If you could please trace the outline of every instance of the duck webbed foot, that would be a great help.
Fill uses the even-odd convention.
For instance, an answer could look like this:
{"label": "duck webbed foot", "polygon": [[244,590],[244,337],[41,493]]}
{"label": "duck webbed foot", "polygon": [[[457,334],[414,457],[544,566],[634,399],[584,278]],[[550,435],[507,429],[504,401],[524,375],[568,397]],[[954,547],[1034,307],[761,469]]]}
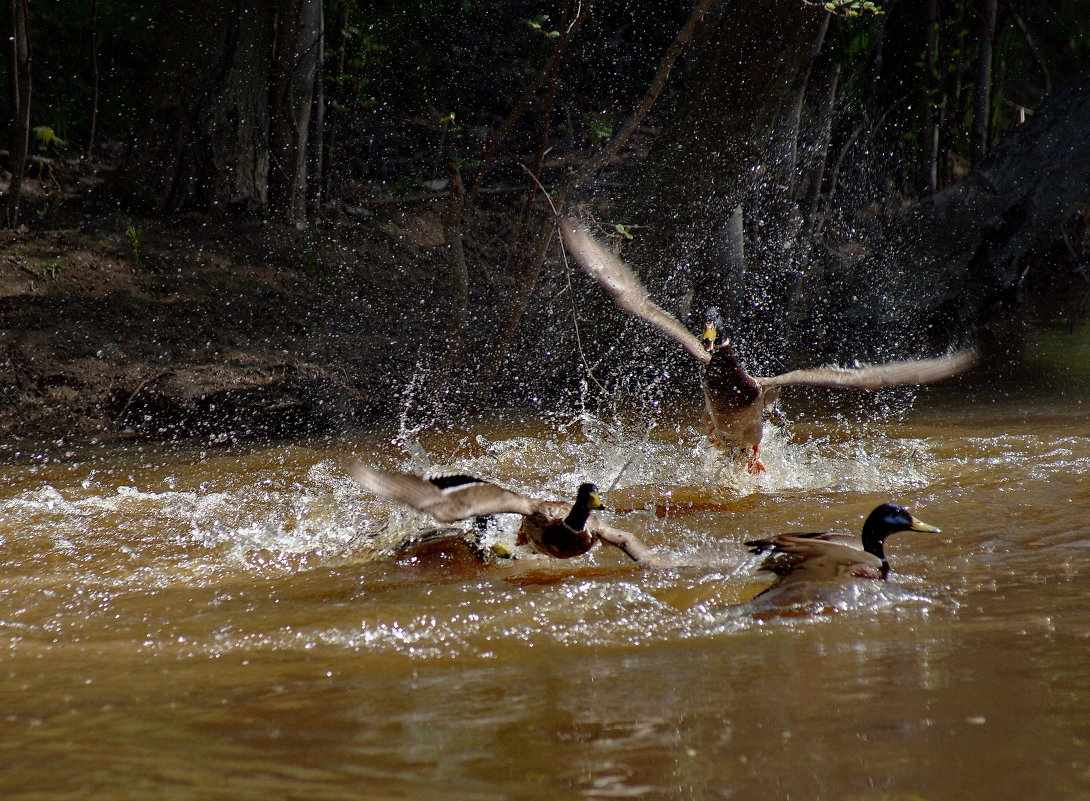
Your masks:
{"label": "duck webbed foot", "polygon": [[766,468],[759,457],[761,446],[758,444],[752,447],[750,455],[747,458],[747,472],[754,475],[765,472]]}

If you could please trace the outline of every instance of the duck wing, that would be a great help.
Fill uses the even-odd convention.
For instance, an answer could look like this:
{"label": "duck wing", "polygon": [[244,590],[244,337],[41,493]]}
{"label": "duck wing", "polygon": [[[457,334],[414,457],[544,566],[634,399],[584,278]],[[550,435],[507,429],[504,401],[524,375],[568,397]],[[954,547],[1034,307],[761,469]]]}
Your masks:
{"label": "duck wing", "polygon": [[701,362],[708,363],[710,356],[699,339],[692,334],[682,323],[651,300],[638,276],[611,251],[591,236],[582,225],[564,217],[561,221],[562,236],[566,247],[587,274],[600,284],[612,297],[617,306],[628,313],[643,320],[680,344]]}
{"label": "duck wing", "polygon": [[776,387],[788,385],[806,385],[832,387],[843,387],[870,390],[891,386],[927,384],[957,375],[973,365],[977,357],[974,350],[963,350],[947,356],[928,359],[903,361],[857,368],[820,368],[796,370],[775,377],[755,379],[763,387]]}
{"label": "duck wing", "polygon": [[466,477],[466,482],[442,488],[429,480],[410,474],[372,468],[353,462],[347,469],[350,476],[362,486],[383,497],[406,504],[419,511],[427,512],[443,523],[501,513],[531,514],[538,508],[538,502],[485,481]]}
{"label": "duck wing", "polygon": [[780,534],[770,538],[747,541],[743,543],[754,555],[779,550],[778,546],[782,538],[787,537],[795,539],[818,540],[860,549],[862,545],[859,536],[849,532],[831,531],[824,532]]}
{"label": "duck wing", "polygon": [[572,509],[573,503],[562,501],[531,500],[532,506],[532,511],[549,522],[554,522],[564,520]]}
{"label": "duck wing", "polygon": [[771,540],[773,553],[760,568],[780,576],[780,583],[806,581],[830,581],[853,577],[880,578],[882,574],[882,560],[867,552],[844,535],[798,535],[784,534]]}
{"label": "duck wing", "polygon": [[620,549],[636,563],[650,567],[659,567],[664,566],[663,561],[653,554],[648,546],[633,534],[610,526],[599,520],[595,515],[588,520],[587,529],[602,541]]}

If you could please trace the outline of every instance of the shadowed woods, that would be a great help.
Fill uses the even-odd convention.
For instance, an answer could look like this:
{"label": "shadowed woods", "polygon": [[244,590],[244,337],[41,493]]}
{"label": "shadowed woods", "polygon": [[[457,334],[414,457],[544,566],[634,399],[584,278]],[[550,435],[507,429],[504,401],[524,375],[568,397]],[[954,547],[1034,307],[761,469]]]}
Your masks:
{"label": "shadowed woods", "polygon": [[[1086,315],[1087,81],[1075,67],[1083,36],[1066,21],[1077,8],[1002,11],[989,28],[967,4],[896,2],[878,16],[851,17],[792,0],[760,0],[665,10],[653,4],[562,4],[548,21],[523,16],[518,4],[383,12],[348,3],[260,4],[241,18],[212,3],[132,9],[106,0],[77,4],[69,17],[16,2],[12,42],[37,44],[34,60],[7,71],[19,91],[5,100],[14,138],[31,141],[31,153],[3,178],[13,227],[2,241],[0,426],[9,436],[35,439],[119,434],[240,439],[333,433],[400,418],[418,426],[495,408],[625,403],[638,406],[697,393],[698,371],[673,370],[674,346],[614,312],[600,291],[560,258],[554,212],[585,211],[667,312],[695,334],[713,306],[747,376],[783,376],[802,366],[912,360],[978,345],[988,369],[1016,357],[1027,327]],[[441,64],[425,56],[457,46],[460,57]],[[992,82],[984,63],[1005,66],[1003,83]],[[91,44],[81,51],[61,47],[70,37]],[[217,20],[212,36],[194,21]],[[656,23],[632,27],[629,13]],[[28,103],[38,128],[26,129]]]}

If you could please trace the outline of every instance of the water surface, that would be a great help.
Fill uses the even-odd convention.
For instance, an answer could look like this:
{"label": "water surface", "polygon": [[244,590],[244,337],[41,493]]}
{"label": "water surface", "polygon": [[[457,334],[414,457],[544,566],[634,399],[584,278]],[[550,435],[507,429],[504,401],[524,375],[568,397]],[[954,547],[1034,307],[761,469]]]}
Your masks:
{"label": "water surface", "polygon": [[[790,425],[770,431],[764,475],[753,478],[716,460],[687,409],[668,409],[651,421],[604,415],[513,415],[452,430],[380,431],[347,440],[242,448],[117,443],[100,447],[9,451],[0,471],[0,631],[2,792],[5,799],[321,799],[690,798],[905,799],[1090,798],[1090,391],[1077,369],[1041,393],[942,390],[792,405]],[[643,571],[605,546],[568,563],[539,558],[485,565],[454,557],[417,561],[395,558],[390,549],[429,520],[366,494],[342,472],[351,457],[384,467],[470,471],[522,491],[567,498],[584,479],[608,488],[612,522],[641,536],[676,567]],[[893,499],[945,533],[894,535],[889,544],[895,584],[848,587],[820,614],[775,614],[741,605],[766,585],[741,542],[785,531],[858,528],[868,510]]]}

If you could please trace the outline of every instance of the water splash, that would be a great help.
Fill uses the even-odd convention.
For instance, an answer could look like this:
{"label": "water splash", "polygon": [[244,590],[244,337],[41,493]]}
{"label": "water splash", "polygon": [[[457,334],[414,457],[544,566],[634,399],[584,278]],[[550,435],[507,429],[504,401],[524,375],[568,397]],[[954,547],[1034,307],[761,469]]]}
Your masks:
{"label": "water splash", "polygon": [[[258,449],[145,452],[110,469],[94,458],[20,468],[0,522],[5,575],[19,586],[23,607],[9,610],[4,629],[22,638],[105,637],[121,625],[112,618],[149,593],[163,596],[164,622],[144,623],[147,648],[229,650],[332,647],[440,658],[495,655],[519,648],[636,645],[758,631],[773,624],[805,627],[814,603],[802,601],[787,615],[750,601],[763,585],[741,541],[784,531],[856,526],[876,500],[904,499],[945,530],[959,508],[982,520],[995,520],[988,494],[1020,490],[1028,480],[1075,498],[1086,471],[1087,438],[1043,429],[984,437],[971,425],[955,440],[942,439],[925,427],[860,424],[842,419],[769,425],[765,450],[768,473],[753,477],[716,454],[695,420],[584,410],[541,418],[499,417],[448,430],[423,429],[393,449],[387,432],[344,443]],[[534,556],[493,565],[407,564],[395,555],[403,540],[435,525],[431,518],[370,495],[344,474],[347,457],[398,469],[464,471],[538,497],[569,499],[584,479],[608,488],[616,479],[606,518],[642,538],[673,568],[642,571],[604,546],[567,563]],[[1024,577],[1026,556],[1012,546],[1024,526],[1015,519],[974,550],[958,541],[897,546],[896,569],[907,595],[882,586],[827,605],[833,617],[866,617],[945,608],[934,599],[990,590],[979,581],[961,577],[967,563]],[[1037,517],[1063,533],[1039,539],[1041,547],[1061,549],[1074,577],[1085,560],[1084,526],[1071,526],[1059,506]],[[180,621],[230,616],[214,638],[185,629],[185,646],[178,644]],[[250,599],[231,612],[224,599],[259,595],[292,620],[289,628],[269,625],[268,607]],[[519,519],[508,515],[484,533],[485,545],[512,542]],[[964,486],[968,494],[932,513],[936,500]],[[947,561],[930,561],[931,550],[944,547]]]}

